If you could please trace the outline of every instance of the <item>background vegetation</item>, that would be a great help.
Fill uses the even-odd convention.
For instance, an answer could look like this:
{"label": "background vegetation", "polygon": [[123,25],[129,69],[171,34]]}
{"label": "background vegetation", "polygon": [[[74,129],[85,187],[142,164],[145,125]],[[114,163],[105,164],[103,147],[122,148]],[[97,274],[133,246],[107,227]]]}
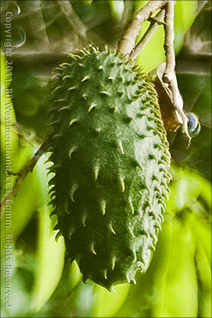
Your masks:
{"label": "background vegetation", "polygon": [[[1,289],[1,317],[211,317],[211,118],[211,1],[177,1],[175,8],[175,45],[177,64],[176,69],[180,91],[184,100],[186,112],[194,112],[199,118],[201,125],[201,132],[192,141],[189,149],[186,148],[181,132],[168,134],[172,159],[172,168],[171,196],[167,204],[165,219],[152,262],[146,274],[138,276],[136,285],[118,285],[112,294],[90,281],[85,284],[81,281],[81,275],[76,263],[68,264],[64,262],[65,250],[63,237],[55,241],[56,233],[53,229],[56,219],[50,218],[51,208],[49,204],[48,181],[51,177],[48,173],[48,153],[42,156],[33,171],[29,173],[13,201],[10,212],[12,241],[10,278],[11,286],[11,307],[5,307],[5,256],[8,250],[5,244],[6,226],[5,213],[1,223]],[[105,44],[115,49],[119,40],[123,35],[129,22],[137,10],[148,1],[65,1],[71,6],[65,11],[60,1],[1,1],[1,71],[1,100],[2,104],[1,125],[1,200],[7,191],[5,180],[5,129],[6,125],[5,110],[6,105],[5,94],[6,62],[4,54],[5,48],[5,20],[6,12],[12,12],[12,81],[9,86],[12,90],[13,109],[10,113],[11,124],[15,124],[11,130],[12,166],[13,172],[18,172],[24,167],[48,134],[47,118],[48,104],[48,95],[47,84],[53,68],[66,60],[67,53],[74,52],[90,43],[104,49]],[[165,61],[163,45],[163,27],[160,26],[139,56],[137,61],[147,73]],[[146,22],[141,31],[141,36],[145,31],[149,22]],[[17,176],[11,176],[13,185]]]}

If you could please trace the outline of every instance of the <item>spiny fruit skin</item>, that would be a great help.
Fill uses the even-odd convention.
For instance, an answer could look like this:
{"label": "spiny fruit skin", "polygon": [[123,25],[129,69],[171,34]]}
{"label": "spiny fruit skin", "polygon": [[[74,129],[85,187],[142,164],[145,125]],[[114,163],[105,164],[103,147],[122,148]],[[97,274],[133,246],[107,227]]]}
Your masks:
{"label": "spiny fruit skin", "polygon": [[84,51],[75,56],[70,56],[68,61],[55,70],[51,83],[51,123],[52,129],[51,160],[54,164],[51,169],[56,174],[50,182],[52,187],[50,191],[54,208],[54,212],[58,217],[58,223],[57,227],[65,238],[68,256],[71,261],[77,260],[84,280],[90,279],[110,290],[113,285],[122,282],[135,283],[136,271],[145,272],[150,263],[152,252],[155,248],[158,232],[161,226],[170,177],[168,170],[170,159],[165,131],[162,122],[155,90],[145,74],[133,63],[116,54],[106,51],[100,52],[94,49],[90,52]]}

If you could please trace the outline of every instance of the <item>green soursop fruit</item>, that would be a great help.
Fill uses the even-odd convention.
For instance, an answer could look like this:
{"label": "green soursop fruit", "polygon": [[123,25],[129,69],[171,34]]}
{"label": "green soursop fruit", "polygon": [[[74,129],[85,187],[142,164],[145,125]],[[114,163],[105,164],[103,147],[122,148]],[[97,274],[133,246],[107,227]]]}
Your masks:
{"label": "green soursop fruit", "polygon": [[68,257],[71,261],[76,260],[83,275],[83,280],[90,279],[110,290],[113,285],[122,282],[135,283],[136,271],[144,273],[149,265],[161,226],[170,177],[168,170],[170,158],[166,136],[159,109],[156,91],[146,76],[137,65],[114,53],[92,49],[92,52],[82,51],[77,55],[70,55],[68,62],[63,64],[56,68],[51,83],[51,109],[50,114],[52,130],[51,154],[51,160],[54,164],[51,169],[56,174],[50,182],[52,203],[54,207],[54,212],[58,217],[58,228],[65,239]]}

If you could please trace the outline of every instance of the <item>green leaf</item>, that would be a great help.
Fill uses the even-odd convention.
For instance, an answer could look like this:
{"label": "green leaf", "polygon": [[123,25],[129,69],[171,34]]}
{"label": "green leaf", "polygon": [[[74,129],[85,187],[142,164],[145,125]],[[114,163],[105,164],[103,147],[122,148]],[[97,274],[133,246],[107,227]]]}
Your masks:
{"label": "green leaf", "polygon": [[31,306],[32,310],[39,311],[45,303],[51,296],[55,289],[61,277],[64,264],[65,249],[64,238],[61,236],[56,240],[57,231],[53,230],[53,228],[57,220],[50,217],[52,207],[49,205],[50,199],[48,192],[48,180],[52,176],[47,176],[48,168],[51,163],[45,163],[49,156],[43,155],[37,164],[38,174],[37,178],[41,182],[39,187],[40,191],[37,195],[39,198],[38,217],[39,221],[36,261],[37,261],[35,282],[34,283],[34,287]]}
{"label": "green leaf", "polygon": [[39,311],[51,296],[55,289],[61,277],[64,264],[65,248],[64,239],[62,236],[56,241],[55,236],[56,238],[57,231],[54,231],[52,227],[52,220],[50,219],[50,215],[48,207],[43,207],[39,209],[39,219],[38,240],[37,261],[34,286],[32,297],[31,309],[34,311]]}
{"label": "green leaf", "polygon": [[171,213],[175,213],[180,211],[189,207],[192,211],[192,205],[195,204],[199,197],[201,196],[208,206],[211,207],[211,186],[210,182],[197,172],[191,169],[187,168],[178,167],[172,164],[172,170],[173,180],[171,184],[171,195],[169,200],[167,203],[167,210]]}
{"label": "green leaf", "polygon": [[[165,278],[165,289],[163,295],[162,306],[161,305],[155,307],[153,317],[196,317],[198,308],[198,289],[195,265],[194,255],[196,247],[195,237],[187,225],[188,224],[182,225],[175,219],[172,223],[173,228],[172,245],[172,251],[169,263],[167,274]],[[155,278],[156,286],[158,286],[158,274]],[[162,297],[158,294],[158,300]]]}
{"label": "green leaf", "polygon": [[91,317],[113,317],[114,315],[120,308],[123,304],[127,296],[130,286],[129,284],[118,285],[114,287],[112,292],[111,293],[104,288],[96,284],[95,285],[94,290],[96,294],[96,297],[92,312],[91,313]]}
{"label": "green leaf", "polygon": [[198,2],[197,0],[191,0],[189,1],[177,1],[175,5],[174,25],[175,29],[175,51],[177,55],[181,49],[183,45],[185,33],[190,29],[196,17]]}
{"label": "green leaf", "polygon": [[[16,196],[6,201],[6,207],[1,223],[1,233],[3,238],[5,234],[8,230],[13,236],[14,242],[19,236],[22,232],[28,223],[34,213],[38,207],[39,202],[38,189],[39,185],[37,175],[37,166],[35,169],[27,175],[22,184]],[[30,146],[24,148],[22,160],[20,160],[23,165],[29,160],[34,152]],[[7,182],[6,189],[8,189],[7,193],[11,192],[16,176],[12,178],[11,186],[9,184],[10,180],[10,176],[4,176],[7,178]]]}

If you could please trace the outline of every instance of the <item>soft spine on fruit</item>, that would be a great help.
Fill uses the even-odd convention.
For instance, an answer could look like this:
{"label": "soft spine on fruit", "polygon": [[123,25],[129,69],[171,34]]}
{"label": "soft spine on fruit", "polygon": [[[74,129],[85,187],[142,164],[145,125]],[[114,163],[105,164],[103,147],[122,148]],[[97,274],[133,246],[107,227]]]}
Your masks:
{"label": "soft spine on fruit", "polygon": [[69,260],[77,260],[85,282],[88,278],[110,290],[113,285],[122,282],[135,283],[135,276],[137,272],[145,272],[150,263],[152,252],[155,248],[165,209],[165,201],[168,196],[168,185],[170,178],[168,170],[170,162],[170,157],[167,140],[160,113],[156,92],[152,84],[138,66],[115,53],[93,49],[91,52],[83,51],[76,55],[70,55],[68,62],[60,65],[55,71],[51,83],[51,97],[50,124],[52,128],[51,159],[54,165],[50,168],[55,174],[50,182],[52,203],[54,207],[53,213],[58,216],[58,228],[65,239]]}

